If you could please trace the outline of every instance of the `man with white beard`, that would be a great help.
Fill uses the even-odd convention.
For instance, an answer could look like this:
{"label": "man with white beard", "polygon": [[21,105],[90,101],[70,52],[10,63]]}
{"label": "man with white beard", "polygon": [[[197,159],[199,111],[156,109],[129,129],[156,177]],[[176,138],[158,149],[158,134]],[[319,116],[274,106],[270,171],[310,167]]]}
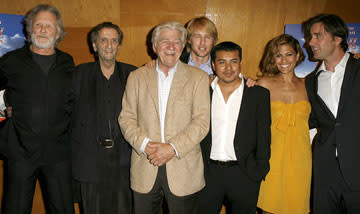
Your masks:
{"label": "man with white beard", "polygon": [[31,213],[36,181],[39,177],[45,203],[46,213],[53,213],[70,214],[74,213],[72,195],[71,171],[69,134],[71,113],[73,97],[71,90],[71,84],[74,65],[72,57],[56,48],[58,43],[65,35],[60,13],[55,7],[48,5],[38,5],[29,11],[25,18],[25,24],[27,35],[28,45],[8,53],[0,59],[0,90],[7,89],[7,102],[12,108],[12,115],[8,122],[7,143],[5,151],[1,151],[7,157],[5,169],[6,181],[2,214],[16,214]]}

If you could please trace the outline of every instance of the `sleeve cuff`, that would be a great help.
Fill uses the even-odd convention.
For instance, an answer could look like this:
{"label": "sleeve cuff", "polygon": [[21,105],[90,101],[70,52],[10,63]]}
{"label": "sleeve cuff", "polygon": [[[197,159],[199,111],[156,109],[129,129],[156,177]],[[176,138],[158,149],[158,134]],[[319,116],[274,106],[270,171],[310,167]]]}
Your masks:
{"label": "sleeve cuff", "polygon": [[146,139],[144,139],[142,144],[140,148],[140,150],[143,154],[147,155],[145,151],[145,149],[149,141],[151,141],[151,139],[147,137],[144,138]]}
{"label": "sleeve cuff", "polygon": [[168,143],[173,147],[173,149],[177,158],[179,158],[179,155],[175,147],[172,143]]}

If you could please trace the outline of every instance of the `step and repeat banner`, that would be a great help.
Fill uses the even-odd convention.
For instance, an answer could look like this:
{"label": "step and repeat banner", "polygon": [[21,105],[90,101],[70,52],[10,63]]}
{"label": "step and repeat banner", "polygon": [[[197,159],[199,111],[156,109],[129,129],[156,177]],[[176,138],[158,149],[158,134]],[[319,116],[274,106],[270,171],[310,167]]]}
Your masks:
{"label": "step and repeat banner", "polygon": [[[23,29],[23,22],[24,16],[20,15],[6,14],[1,14],[0,12],[0,57],[6,53],[10,51],[21,47],[24,45],[25,39]],[[0,91],[0,121],[2,121],[5,117],[4,113],[5,107],[5,103],[3,98],[4,90]]]}

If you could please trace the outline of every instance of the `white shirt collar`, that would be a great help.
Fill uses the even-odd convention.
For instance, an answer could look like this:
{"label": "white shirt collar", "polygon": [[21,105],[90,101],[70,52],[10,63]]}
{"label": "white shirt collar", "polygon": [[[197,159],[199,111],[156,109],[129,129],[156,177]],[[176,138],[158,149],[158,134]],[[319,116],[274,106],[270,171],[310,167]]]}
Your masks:
{"label": "white shirt collar", "polygon": [[[158,63],[158,58],[156,61],[156,70],[160,75],[165,77],[165,76],[164,72],[160,69]],[[169,75],[173,75],[175,73],[179,62],[177,62],[174,67],[170,69],[168,73]]]}
{"label": "white shirt collar", "polygon": [[[214,91],[215,89],[218,84],[219,77],[218,79],[217,75],[213,81],[212,80],[211,86]],[[239,76],[242,80],[240,85],[239,87],[240,89],[240,87],[244,82],[243,76],[241,72],[239,75]]]}
{"label": "white shirt collar", "polygon": [[[345,70],[347,62],[350,56],[351,55],[347,52],[346,52],[343,57],[340,61],[335,67],[335,71],[340,69],[341,70]],[[326,69],[325,63],[323,60],[322,62],[316,73],[316,74],[321,71],[329,71],[327,70]]]}

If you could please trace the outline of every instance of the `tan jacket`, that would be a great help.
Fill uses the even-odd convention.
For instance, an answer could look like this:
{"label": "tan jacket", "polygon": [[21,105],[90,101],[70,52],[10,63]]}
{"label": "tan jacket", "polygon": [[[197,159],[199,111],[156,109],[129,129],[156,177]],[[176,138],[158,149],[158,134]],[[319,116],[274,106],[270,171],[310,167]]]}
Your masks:
{"label": "tan jacket", "polygon": [[[201,140],[205,137],[209,130],[210,116],[209,81],[207,74],[201,70],[183,63],[179,61],[175,75],[172,84],[168,100],[165,122],[165,141],[174,145],[178,153],[179,157],[173,157],[170,161],[166,163],[167,175],[170,190],[174,195],[181,196],[185,196],[196,192],[202,189],[205,185],[203,173],[203,163],[200,145]],[[145,67],[141,67],[131,73],[128,79],[123,99],[122,110],[119,117],[119,122],[123,135],[133,148],[131,163],[131,188],[135,191],[141,193],[146,193],[150,192],[154,184],[157,175],[158,167],[152,165],[140,149],[145,137],[149,137],[152,141],[161,142],[161,135],[159,115],[157,77],[157,73],[155,68],[150,69]]]}

